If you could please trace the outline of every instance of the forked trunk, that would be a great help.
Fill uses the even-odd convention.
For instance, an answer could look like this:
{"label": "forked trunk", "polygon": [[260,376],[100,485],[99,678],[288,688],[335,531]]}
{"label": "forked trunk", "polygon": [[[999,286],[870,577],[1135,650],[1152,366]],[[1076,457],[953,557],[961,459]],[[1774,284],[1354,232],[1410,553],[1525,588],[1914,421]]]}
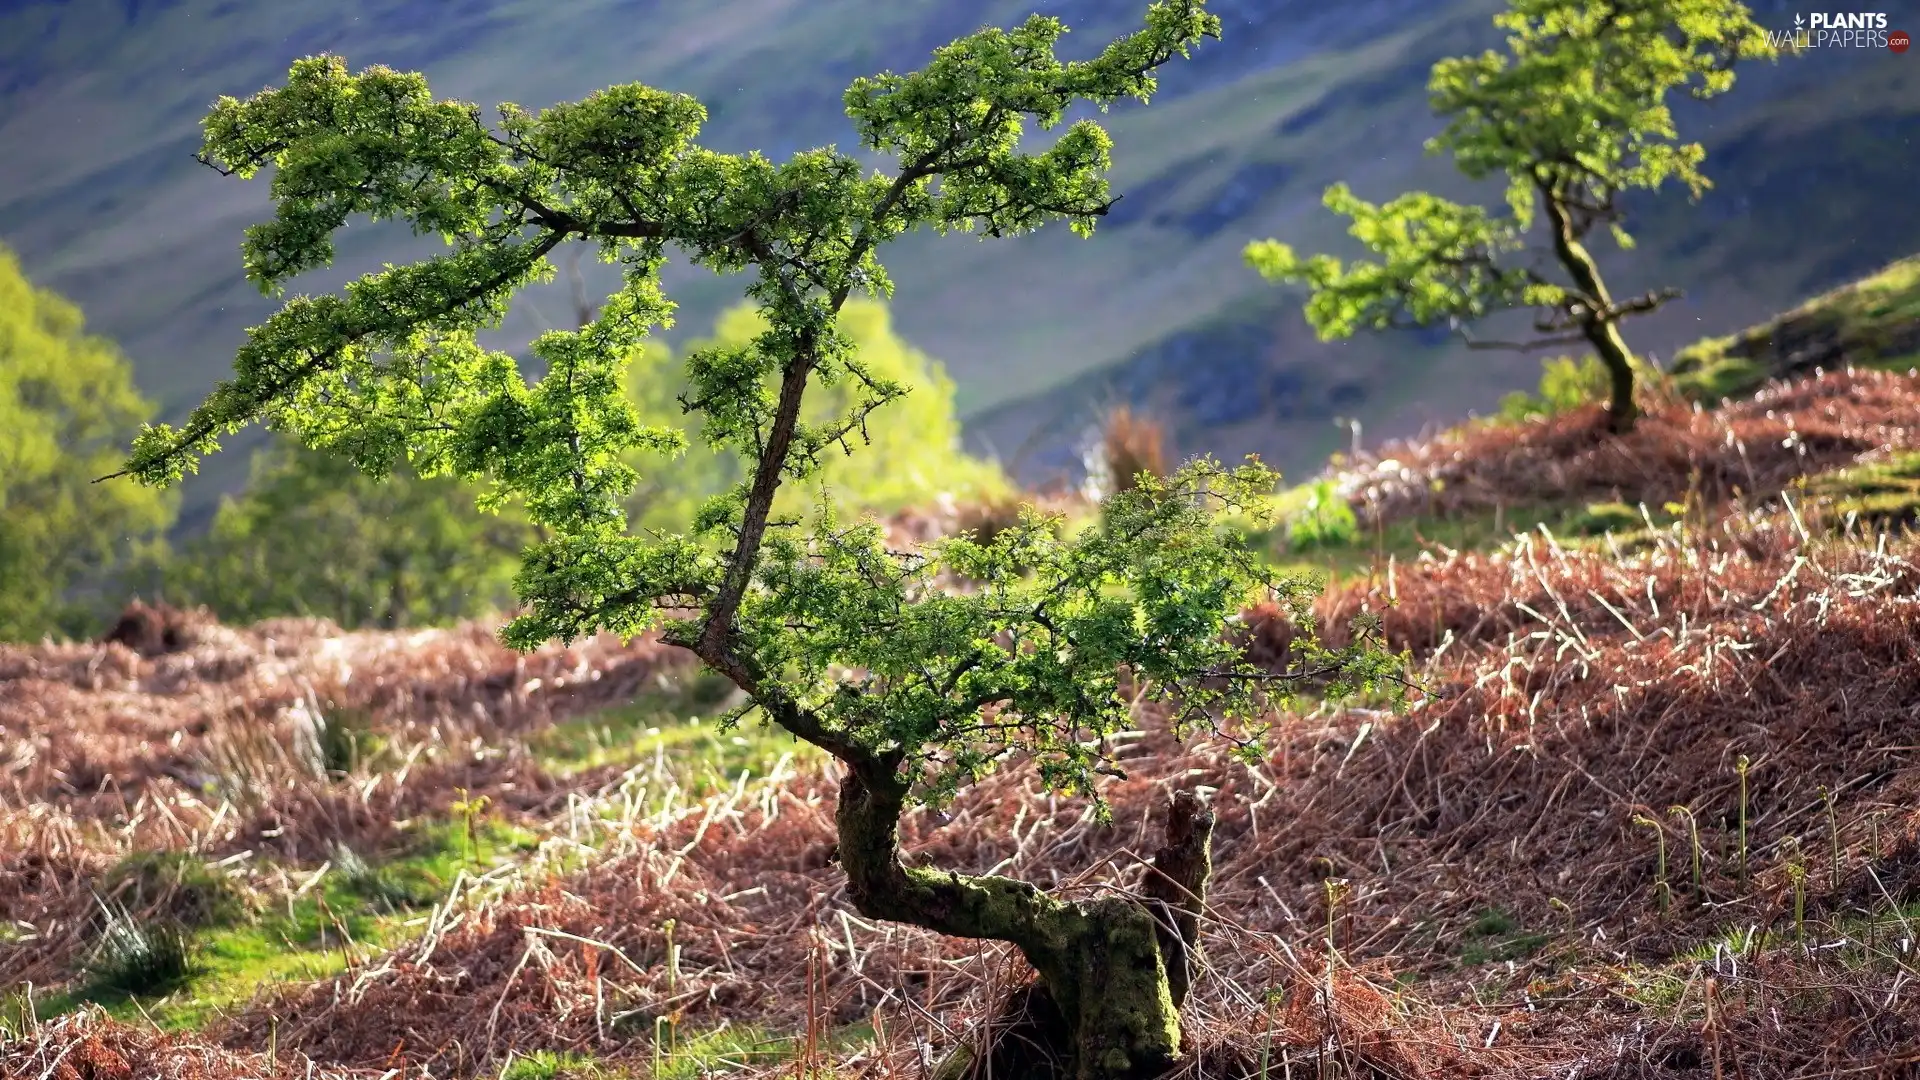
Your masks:
{"label": "forked trunk", "polygon": [[1109,895],[1081,901],[1056,900],[1024,881],[905,866],[900,859],[897,828],[906,792],[898,780],[879,769],[856,770],[842,785],[838,814],[840,852],[854,905],[866,916],[909,923],[954,936],[1007,941],[1017,946],[1040,976],[1038,983],[1013,995],[982,1060],[969,1053],[956,1054],[940,1071],[949,1080],[979,1075],[1070,1078],[1074,1080],[1140,1080],[1166,1072],[1181,1052],[1179,1009],[1190,983],[1191,954],[1210,864],[1209,848],[1213,818],[1190,793],[1175,797],[1169,812],[1168,845],[1155,859],[1144,896]]}
{"label": "forked trunk", "polygon": [[1631,353],[1619,330],[1612,297],[1590,252],[1584,246],[1567,205],[1553,185],[1544,181],[1537,184],[1552,230],[1555,255],[1576,286],[1586,313],[1579,322],[1579,330],[1597,352],[1610,377],[1609,430],[1617,434],[1631,430],[1638,415],[1634,398],[1635,374]]}

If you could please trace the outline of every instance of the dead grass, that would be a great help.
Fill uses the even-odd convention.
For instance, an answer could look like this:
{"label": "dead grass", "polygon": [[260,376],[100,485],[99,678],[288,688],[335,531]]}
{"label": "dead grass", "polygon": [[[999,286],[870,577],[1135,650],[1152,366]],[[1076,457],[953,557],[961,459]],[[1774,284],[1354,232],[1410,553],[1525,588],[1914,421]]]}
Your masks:
{"label": "dead grass", "polygon": [[[1391,640],[1419,650],[1427,694],[1405,715],[1331,709],[1282,721],[1265,764],[1249,769],[1212,746],[1179,753],[1152,722],[1120,752],[1129,777],[1109,788],[1115,823],[1101,827],[1081,802],[1048,798],[1017,768],[971,790],[946,822],[916,816],[905,829],[910,850],[943,866],[1013,873],[1066,891],[1130,887],[1153,840],[1147,813],[1174,785],[1208,787],[1220,818],[1207,973],[1190,1008],[1198,1071],[1249,1076],[1260,1052],[1298,1072],[1337,1062],[1344,1075],[1710,1075],[1713,1042],[1728,1076],[1813,1075],[1840,1062],[1892,1064],[1916,1053],[1910,947],[1887,941],[1850,959],[1794,944],[1788,851],[1805,852],[1808,932],[1821,946],[1920,897],[1915,851],[1914,700],[1920,700],[1920,572],[1909,549],[1810,544],[1787,522],[1755,519],[1704,538],[1676,533],[1626,559],[1530,542],[1510,557],[1465,556],[1398,568],[1388,581],[1338,590],[1324,604],[1330,618],[1383,608]],[[808,774],[771,778],[710,800],[609,824],[590,868],[451,914],[417,946],[332,982],[259,1002],[230,1038],[256,1048],[268,1032],[322,1061],[375,1065],[398,1046],[436,1077],[494,1067],[506,1047],[583,1051],[612,1061],[646,1061],[655,1016],[696,1031],[723,1023],[822,1033],[879,1017],[897,1043],[869,1045],[841,1063],[851,1075],[916,1075],[923,1048],[966,1038],[995,996],[1023,976],[1006,952],[859,919],[846,905],[830,851],[832,778]],[[1676,901],[1665,917],[1655,907],[1653,844],[1633,816],[1667,821]],[[1764,955],[1697,956],[1702,945],[1746,925],[1774,930]],[[1699,820],[1706,888],[1696,896],[1685,878],[1687,835],[1666,808],[1687,805]],[[1737,757],[1753,761],[1748,805],[1749,883],[1736,877]],[[1836,793],[1840,864],[1829,868],[1821,787]],[[1332,1002],[1328,998],[1326,878],[1344,883],[1332,922]],[[669,919],[680,951],[677,972],[663,962]],[[1707,978],[1717,978],[1713,1026],[1702,1011]],[[1433,630],[1426,602],[1452,601]],[[825,991],[808,995],[809,970],[824,972]]]}
{"label": "dead grass", "polygon": [[320,1067],[296,1055],[237,1054],[199,1037],[170,1036],[113,1021],[97,1011],[85,1011],[32,1026],[31,1038],[0,1038],[0,1078],[7,1080],[273,1080],[371,1080],[391,1072]]}
{"label": "dead grass", "polygon": [[1623,502],[1659,510],[1664,504],[1729,505],[1743,499],[1754,505],[1785,490],[1801,477],[1858,463],[1875,455],[1920,447],[1920,376],[1867,370],[1821,373],[1803,381],[1769,384],[1753,397],[1712,410],[1670,403],[1648,410],[1630,434],[1615,436],[1606,432],[1604,412],[1597,404],[1528,424],[1473,424],[1424,443],[1392,445],[1338,473],[1339,485],[1359,514],[1393,520],[1435,513],[1477,512],[1503,507]]}
{"label": "dead grass", "polygon": [[1164,427],[1159,421],[1122,406],[1113,410],[1106,416],[1101,433],[1101,456],[1112,492],[1132,491],[1142,473],[1162,479],[1169,473]]}
{"label": "dead grass", "polygon": [[[1920,544],[1910,538],[1825,536],[1792,514],[1732,509],[1710,526],[1696,520],[1652,531],[1632,553],[1566,546],[1541,533],[1498,553],[1431,553],[1335,588],[1319,604],[1329,637],[1374,612],[1421,688],[1403,714],[1328,705],[1278,719],[1258,765],[1242,764],[1218,745],[1175,746],[1156,716],[1121,741],[1111,825],[1011,768],[963,794],[950,817],[912,816],[903,833],[913,857],[974,872],[1014,874],[1069,894],[1135,886],[1154,843],[1150,812],[1176,787],[1206,789],[1219,819],[1204,970],[1189,1002],[1187,1076],[1739,1077],[1910,1075],[1920,1059]],[[658,1033],[688,1037],[726,1025],[793,1034],[839,1076],[921,1077],[938,1050],[975,1038],[996,1001],[1029,975],[1005,948],[868,922],[852,911],[830,858],[835,778],[788,767],[708,798],[605,784],[597,795],[527,799],[549,839],[521,885],[454,897],[436,908],[418,940],[321,983],[283,987],[259,999],[218,1036],[234,1054],[306,1055],[327,1070],[404,1068],[410,1077],[496,1076],[510,1053],[577,1053],[646,1076]],[[292,703],[326,700],[287,690],[345,663],[371,678],[336,679],[326,685],[358,686],[369,709],[394,700],[448,727],[473,701],[494,702],[507,731],[535,704],[513,704],[535,679],[580,679],[582,657],[560,651],[523,669],[475,639],[318,635],[341,644],[293,647],[262,661],[245,635],[198,646],[185,674],[176,655],[143,660],[106,649],[33,653],[36,700],[65,702],[99,734],[53,750],[8,751],[29,803],[0,820],[10,850],[0,894],[18,906],[105,870],[88,830],[169,835],[166,770],[143,776],[143,694],[175,709],[168,694],[261,683]],[[1856,372],[1769,394],[1752,413],[1648,418],[1641,496],[1698,483],[1699,491],[1782,491],[1796,471],[1900,442],[1895,405],[1917,388],[1912,380]],[[1558,471],[1516,448],[1529,438],[1575,438],[1576,423],[1487,436],[1507,457],[1479,455],[1457,499],[1633,475],[1604,445],[1570,453]],[[0,1054],[0,1076],[43,1074],[62,1047],[148,1038],[95,1019],[41,1027]],[[70,781],[92,747],[106,776],[128,772],[148,799],[137,824]],[[305,785],[369,808],[366,828],[455,781],[450,773],[394,782],[391,808],[344,785]],[[1245,620],[1251,654],[1276,669],[1294,631],[1271,610]],[[1638,817],[1660,823],[1666,850],[1669,906],[1657,903],[1656,843]],[[205,1076],[245,1076],[258,1057],[208,1057]],[[331,812],[298,802],[278,822],[281,836]],[[266,843],[267,835],[202,824],[226,843]],[[805,1062],[759,1062],[742,1075],[794,1075]],[[587,670],[614,670],[623,651],[585,656]],[[406,738],[405,722],[376,720],[372,728]],[[1690,878],[1697,829],[1701,884]]]}
{"label": "dead grass", "polygon": [[[201,621],[170,640],[136,612],[125,622],[154,632],[134,634],[149,656],[120,643],[0,647],[0,924],[28,928],[0,954],[0,986],[59,981],[73,966],[97,914],[96,884],[128,852],[184,852],[209,860],[255,858],[317,866],[342,843],[371,856],[394,847],[409,819],[445,816],[463,789],[509,815],[546,815],[592,777],[562,780],[533,762],[518,737],[565,717],[630,700],[645,683],[686,664],[685,655],[645,640],[626,646],[605,638],[521,656],[498,645],[483,626],[409,634],[343,633],[324,622],[277,620],[240,631]],[[360,762],[329,761],[342,726],[379,758]]]}

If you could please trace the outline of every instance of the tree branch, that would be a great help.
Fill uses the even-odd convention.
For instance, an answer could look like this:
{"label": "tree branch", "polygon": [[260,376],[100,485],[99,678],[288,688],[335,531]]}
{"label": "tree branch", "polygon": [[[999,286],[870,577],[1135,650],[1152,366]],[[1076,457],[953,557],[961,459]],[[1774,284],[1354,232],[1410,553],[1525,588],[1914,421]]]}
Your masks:
{"label": "tree branch", "polygon": [[1577,333],[1571,333],[1542,337],[1519,342],[1479,339],[1473,337],[1463,322],[1455,318],[1452,328],[1470,349],[1488,350],[1531,351],[1538,349],[1578,343],[1585,340],[1584,335]]}
{"label": "tree branch", "polygon": [[1628,315],[1648,313],[1656,310],[1670,300],[1678,299],[1684,295],[1684,291],[1676,287],[1668,287],[1658,290],[1651,290],[1640,296],[1615,303],[1600,313],[1599,318],[1601,322],[1609,322]]}
{"label": "tree branch", "polygon": [[[449,298],[435,309],[424,312],[416,322],[424,324],[445,316],[496,290],[542,258],[566,238],[564,232],[551,231],[524,246],[525,258],[512,267],[501,271],[472,288]],[[344,330],[332,346],[312,356],[281,377],[270,382],[253,396],[261,404],[275,401],[325,367],[344,350],[356,344],[377,327]],[[226,423],[225,419],[205,418],[192,423],[173,440],[161,460],[176,456],[213,435]],[[97,483],[130,475],[130,470],[122,469],[92,481]]]}

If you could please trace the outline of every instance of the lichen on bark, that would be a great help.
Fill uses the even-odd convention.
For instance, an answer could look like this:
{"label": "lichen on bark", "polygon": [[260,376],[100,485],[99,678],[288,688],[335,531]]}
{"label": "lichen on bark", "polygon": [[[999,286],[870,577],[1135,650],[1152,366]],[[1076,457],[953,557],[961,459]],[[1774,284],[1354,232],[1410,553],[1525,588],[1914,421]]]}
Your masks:
{"label": "lichen on bark", "polygon": [[1037,983],[1014,994],[1001,1010],[1006,1022],[988,1027],[999,1036],[981,1055],[974,1050],[950,1058],[939,1073],[945,1080],[962,1080],[975,1074],[1034,1076],[1044,1074],[1079,1080],[1121,1080],[1158,1075],[1175,1062],[1181,1051],[1179,1009],[1191,985],[1191,967],[1210,864],[1211,815],[1191,792],[1177,793],[1169,803],[1166,844],[1154,858],[1142,893],[1069,900],[1049,896],[1029,883],[1005,877],[903,865],[897,830],[908,788],[900,780],[856,769],[843,781],[839,805],[840,859],[848,876],[849,894],[863,915],[909,923],[949,935],[1007,941],[1017,946],[1038,975]]}

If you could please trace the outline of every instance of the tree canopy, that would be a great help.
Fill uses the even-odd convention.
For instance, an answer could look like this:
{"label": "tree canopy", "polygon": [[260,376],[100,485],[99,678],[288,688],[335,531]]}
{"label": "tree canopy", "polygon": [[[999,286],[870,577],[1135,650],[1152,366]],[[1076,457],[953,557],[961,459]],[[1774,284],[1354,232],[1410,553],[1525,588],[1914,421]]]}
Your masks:
{"label": "tree canopy", "polygon": [[[1326,190],[1325,206],[1352,221],[1350,233],[1375,256],[1344,263],[1330,254],[1302,258],[1285,244],[1271,239],[1248,245],[1246,260],[1268,279],[1308,285],[1307,318],[1323,339],[1346,338],[1361,329],[1388,329],[1447,323],[1465,332],[1467,324],[1504,310],[1534,307],[1536,339],[1520,342],[1471,341],[1475,346],[1531,349],[1579,343],[1590,345],[1611,374],[1611,415],[1617,428],[1632,424],[1635,358],[1618,329],[1623,318],[1652,311],[1680,293],[1672,287],[1620,299],[1610,291],[1585,240],[1604,224],[1620,247],[1632,247],[1620,198],[1631,189],[1654,190],[1676,181],[1696,199],[1708,188],[1702,145],[1679,138],[1668,97],[1677,90],[1708,99],[1731,89],[1736,61],[1774,56],[1776,51],[1744,5],[1734,0],[1511,0],[1494,23],[1507,32],[1506,49],[1436,63],[1429,84],[1430,102],[1448,126],[1426,144],[1430,153],[1450,153],[1460,171],[1474,181],[1500,175],[1506,182],[1505,214],[1415,191],[1381,204],[1366,202],[1341,183]],[[1547,240],[1559,274],[1542,273],[1521,258],[1538,215],[1545,215]]]}
{"label": "tree canopy", "polygon": [[[938,362],[897,335],[887,305],[864,297],[850,297],[838,320],[856,361],[878,378],[897,383],[907,392],[889,406],[872,413],[853,443],[859,453],[825,453],[818,471],[805,486],[783,486],[775,511],[784,517],[804,516],[822,496],[841,511],[886,513],[946,496],[962,502],[1002,498],[1011,487],[996,465],[971,456],[962,449],[952,381]],[[746,462],[727,445],[709,446],[690,431],[689,446],[669,465],[645,451],[631,460],[641,477],[629,505],[634,526],[671,531],[684,529],[703,502],[744,479]],[[644,424],[671,425],[681,422],[688,381],[665,344],[649,340],[629,364],[628,391]],[[767,329],[765,318],[750,304],[724,312],[710,337],[691,343],[692,352],[747,347]],[[851,386],[815,388],[803,401],[801,422],[822,426],[852,409]]]}
{"label": "tree canopy", "polygon": [[[1114,1077],[1159,1070],[1177,1053],[1184,963],[1145,900],[1059,900],[1024,882],[905,864],[897,824],[910,803],[940,803],[987,770],[1027,760],[1056,791],[1088,794],[1111,768],[1105,737],[1131,722],[1134,700],[1165,701],[1181,731],[1258,721],[1284,680],[1253,668],[1224,632],[1244,604],[1277,595],[1305,620],[1308,585],[1276,578],[1216,520],[1221,510],[1262,504],[1276,478],[1258,463],[1230,469],[1204,460],[1107,500],[1100,526],[1064,540],[1036,514],[982,546],[962,536],[924,551],[889,551],[872,520],[846,521],[824,503],[801,520],[775,512],[782,486],[816,480],[833,454],[862,453],[868,418],[908,392],[858,353],[841,316],[851,295],[891,293],[880,248],[916,227],[1006,237],[1062,220],[1083,236],[1108,209],[1109,136],[1092,118],[1076,121],[1038,151],[1022,145],[1028,127],[1057,128],[1071,105],[1151,97],[1156,69],[1220,28],[1199,0],[1168,0],[1148,7],[1144,27],[1081,62],[1055,58],[1062,22],[1037,15],[1013,30],[985,29],[938,49],[923,70],[855,79],[844,100],[863,147],[893,163],[879,171],[830,146],[784,160],[709,150],[695,141],[705,111],[693,99],[635,84],[534,113],[506,104],[490,126],[475,105],[433,99],[423,77],[317,57],[296,62],[285,86],[218,102],[206,122],[205,161],[242,177],[271,166],[275,218],[249,228],[242,252],[249,277],[270,293],[333,257],[332,234],[355,216],[402,220],[447,242],[447,253],[359,278],[340,295],[294,298],[248,336],[233,374],[180,427],[154,426],[137,439],[127,470],[148,484],[175,482],[228,431],[260,421],[377,474],[400,464],[489,484],[488,500],[515,500],[548,536],[527,550],[514,586],[525,608],[502,632],[518,647],[593,633],[657,630],[744,690],[755,713],[840,759],[839,852],[854,904],[869,915],[1020,946],[1066,1020],[1076,1075]],[[644,421],[624,391],[629,359],[673,311],[657,279],[668,246],[719,274],[740,274],[763,329],[688,354],[683,402],[704,441],[741,459],[741,481],[704,503],[680,532],[630,529],[635,453],[680,449],[685,431]],[[479,348],[473,333],[498,322],[517,288],[553,273],[549,252],[580,238],[623,269],[623,281],[587,326],[534,340],[545,374],[529,383],[511,357]],[[1322,666],[1364,682],[1389,665],[1359,642]],[[803,405],[811,389],[841,398],[815,420]]]}
{"label": "tree canopy", "polygon": [[0,246],[0,640],[34,639],[49,634],[81,634],[98,614],[94,600],[132,548],[156,539],[173,518],[173,500],[160,491],[128,485],[95,485],[90,482],[118,462],[128,441],[153,412],[135,387],[129,363],[110,341],[86,333],[80,309],[52,292],[32,285],[12,252]]}

